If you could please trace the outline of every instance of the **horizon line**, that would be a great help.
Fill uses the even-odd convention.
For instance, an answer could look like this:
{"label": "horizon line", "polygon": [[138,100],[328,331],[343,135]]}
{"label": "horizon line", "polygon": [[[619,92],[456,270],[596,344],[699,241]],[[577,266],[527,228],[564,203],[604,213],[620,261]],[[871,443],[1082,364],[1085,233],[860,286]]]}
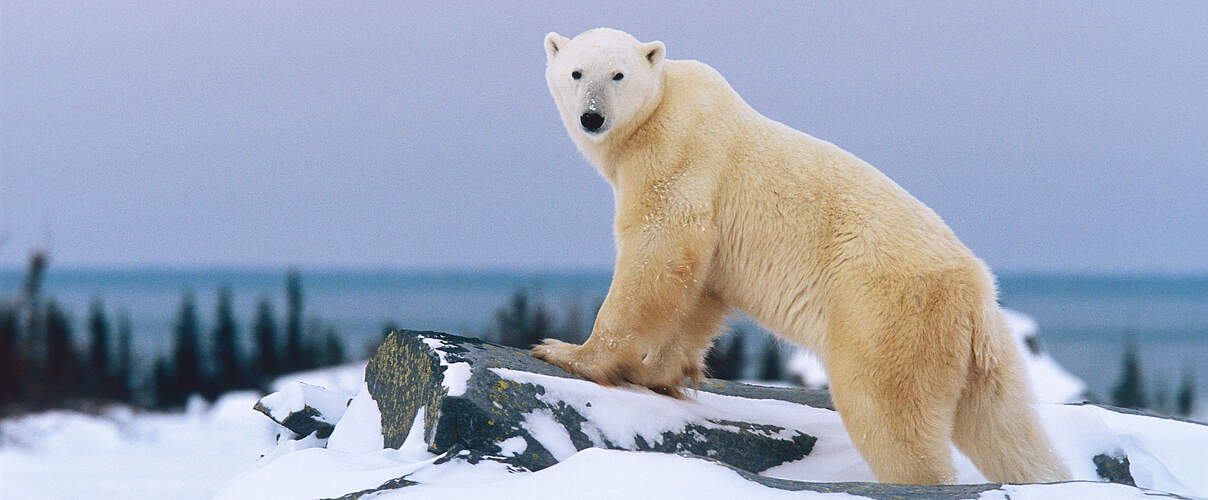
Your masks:
{"label": "horizon line", "polygon": [[[379,265],[370,266],[352,265],[332,265],[326,266],[270,264],[174,264],[156,263],[145,265],[117,264],[81,264],[50,265],[47,269],[48,274],[64,272],[101,273],[170,272],[265,273],[285,273],[295,269],[301,273],[342,274],[432,274],[463,275],[472,274],[495,275],[529,275],[552,274],[580,275],[587,274],[612,274],[612,267],[569,267],[553,266],[542,268],[523,266],[416,266],[410,267]],[[1074,269],[1056,270],[1036,268],[1020,268],[1016,269],[1000,269],[992,273],[999,278],[1062,278],[1105,278],[1118,279],[1141,278],[1181,279],[1208,279],[1208,270],[1119,270]],[[26,272],[27,267],[0,264],[0,274],[20,274]]]}

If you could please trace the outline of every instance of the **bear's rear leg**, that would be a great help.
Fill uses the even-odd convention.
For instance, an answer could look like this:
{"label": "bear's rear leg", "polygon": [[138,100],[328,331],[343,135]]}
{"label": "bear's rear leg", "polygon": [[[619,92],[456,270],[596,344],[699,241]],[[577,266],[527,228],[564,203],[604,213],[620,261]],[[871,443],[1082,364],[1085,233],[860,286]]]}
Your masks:
{"label": "bear's rear leg", "polygon": [[[899,393],[889,397],[884,396],[885,385],[864,375],[854,376],[830,377],[833,400],[852,441],[880,482],[911,484],[948,484],[956,479],[950,456],[950,435],[952,427],[954,400],[949,405],[935,404],[933,396]],[[836,369],[829,373],[842,373]]]}
{"label": "bear's rear leg", "polygon": [[995,352],[978,353],[996,361],[975,368],[969,379],[969,385],[958,403],[953,438],[958,448],[971,459],[981,472],[991,481],[1013,483],[1044,483],[1070,480],[1070,475],[1061,458],[1056,454],[1042,428],[1033,407],[1029,388],[1024,380],[1023,366],[1015,347],[1011,342],[1005,323],[1000,320],[991,322],[990,327],[999,330],[985,337],[984,349]]}

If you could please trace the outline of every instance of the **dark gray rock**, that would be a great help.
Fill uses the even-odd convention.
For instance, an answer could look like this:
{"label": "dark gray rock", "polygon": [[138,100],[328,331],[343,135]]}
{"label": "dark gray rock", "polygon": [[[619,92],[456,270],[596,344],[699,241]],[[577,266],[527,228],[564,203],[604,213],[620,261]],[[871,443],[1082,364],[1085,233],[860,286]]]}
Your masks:
{"label": "dark gray rock", "polygon": [[262,413],[278,424],[295,433],[297,437],[304,437],[313,433],[319,438],[324,439],[330,436],[334,429],[334,424],[324,420],[322,414],[312,406],[305,406],[300,410],[291,412],[284,418],[280,420],[274,417],[271,410],[263,402],[259,401],[254,405],[253,409]]}
{"label": "dark gray rock", "polygon": [[1097,474],[1109,482],[1134,486],[1136,485],[1134,479],[1131,474],[1130,466],[1128,457],[1120,453],[1119,456],[1113,456],[1106,454],[1098,454],[1092,458]]}
{"label": "dark gray rock", "polygon": [[[368,389],[381,410],[384,445],[395,449],[402,444],[420,408],[424,408],[425,439],[431,451],[439,454],[457,448],[493,456],[502,452],[499,443],[515,436],[525,440],[525,452],[509,458],[509,463],[535,471],[557,463],[556,457],[524,426],[525,416],[537,411],[549,412],[555,422],[566,430],[575,449],[596,447],[692,454],[710,457],[737,469],[756,472],[805,457],[811,450],[817,438],[799,431],[761,422],[707,417],[651,439],[634,434],[631,446],[607,441],[585,426],[587,419],[572,405],[542,397],[548,389],[540,384],[518,382],[501,377],[492,370],[500,368],[561,378],[576,378],[561,369],[530,357],[526,351],[494,345],[483,341],[435,332],[400,331],[390,335],[369,362],[365,373]],[[701,382],[700,391],[754,399],[771,399],[826,408],[832,407],[826,391],[752,386],[711,379]],[[469,374],[464,394],[450,397],[442,382],[449,364],[468,363]]]}

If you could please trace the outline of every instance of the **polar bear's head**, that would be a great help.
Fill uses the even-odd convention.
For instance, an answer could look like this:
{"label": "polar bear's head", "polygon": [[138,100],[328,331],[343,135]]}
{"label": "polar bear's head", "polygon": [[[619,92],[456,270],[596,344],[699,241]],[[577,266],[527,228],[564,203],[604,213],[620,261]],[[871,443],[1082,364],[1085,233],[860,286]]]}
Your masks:
{"label": "polar bear's head", "polygon": [[546,81],[569,133],[576,143],[584,144],[584,140],[598,144],[608,138],[627,135],[637,125],[646,119],[657,104],[661,95],[662,77],[665,48],[662,42],[641,43],[629,34],[617,30],[602,28],[584,32],[571,40],[551,31],[545,38],[547,60]]}

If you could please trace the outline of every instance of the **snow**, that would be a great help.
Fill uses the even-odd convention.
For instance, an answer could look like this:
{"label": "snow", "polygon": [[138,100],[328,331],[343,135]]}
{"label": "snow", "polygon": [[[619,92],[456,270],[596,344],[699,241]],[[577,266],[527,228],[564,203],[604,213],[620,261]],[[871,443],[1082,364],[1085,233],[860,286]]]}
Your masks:
{"label": "snow", "polygon": [[[620,447],[635,448],[637,435],[650,444],[661,444],[663,432],[678,432],[689,424],[710,428],[726,427],[715,422],[720,420],[741,421],[774,425],[785,429],[770,436],[790,440],[796,433],[809,434],[810,424],[815,420],[808,417],[831,412],[776,400],[756,400],[699,392],[687,400],[678,400],[657,394],[644,388],[624,387],[604,390],[590,381],[563,378],[493,367],[492,372],[507,380],[540,385],[546,390],[536,398],[552,405],[560,402],[572,407],[588,421],[583,424],[584,431],[598,447],[605,443],[600,438]],[[561,426],[554,423],[563,432],[554,436],[545,427],[529,425],[530,420],[539,412],[533,412],[526,415],[526,427],[537,439],[555,442],[557,446],[573,446]],[[537,418],[536,423],[553,422],[552,414],[549,419]]]}
{"label": "snow", "polygon": [[526,415],[521,425],[544,447],[559,461],[566,459],[578,451],[573,444],[567,429],[556,421],[551,411],[546,409],[539,409],[531,412]]}
{"label": "snow", "polygon": [[443,350],[446,345],[442,340],[429,338],[421,336],[419,338],[436,352],[439,357],[440,365],[447,367],[442,378],[442,385],[446,390],[448,396],[460,396],[465,393],[471,372],[470,366],[467,362],[449,363]]}
{"label": "snow", "polygon": [[500,456],[508,457],[523,454],[527,449],[527,443],[523,437],[517,436],[506,439],[498,444],[501,449]]}
{"label": "snow", "polygon": [[209,407],[198,399],[190,404],[190,412],[179,414],[137,412],[124,407],[111,408],[98,415],[88,415],[75,412],[54,411],[0,421],[0,499],[42,498],[150,498],[197,499],[208,498],[229,479],[252,466],[264,451],[271,449],[279,427],[251,408],[259,396],[249,392],[229,393]]}
{"label": "snow", "polygon": [[1201,425],[1171,420],[1155,419],[1134,415],[1113,412],[1097,407],[1086,407],[1099,417],[1116,436],[1130,460],[1134,478],[1141,487],[1189,495],[1208,495],[1208,427]]}
{"label": "snow", "polygon": [[284,388],[261,399],[261,403],[268,408],[271,415],[277,422],[283,422],[292,413],[303,410],[306,405],[319,412],[321,420],[331,423],[339,421],[346,409],[352,398],[350,395],[298,381],[284,384]]}
{"label": "snow", "polygon": [[[1038,326],[1034,319],[1022,313],[1007,309],[1001,310],[1023,359],[1032,389],[1037,401],[1051,403],[1081,402],[1086,391],[1086,384],[1080,379],[1062,368],[1047,352],[1033,353],[1027,346],[1027,338],[1037,338]],[[823,388],[827,386],[827,377],[824,367],[814,353],[794,346],[785,366],[788,373],[801,380],[806,387]]]}
{"label": "snow", "polygon": [[1027,347],[1026,338],[1038,338],[1038,326],[1035,320],[1029,316],[1013,310],[1003,309],[1003,315],[1024,359],[1033,391],[1037,401],[1055,403],[1077,402],[1082,401],[1087,388],[1084,382],[1064,369],[1045,350],[1035,354]]}
{"label": "snow", "polygon": [[840,493],[791,492],[768,488],[746,480],[732,470],[704,460],[659,453],[627,452],[590,448],[573,455],[556,465],[534,473],[510,473],[496,464],[481,472],[474,470],[461,481],[451,474],[438,480],[374,497],[379,499],[411,498],[463,500],[469,498],[518,499],[649,499],[665,500],[671,498],[716,499],[752,498],[775,499],[825,498],[829,499],[862,498]]}
{"label": "snow", "polygon": [[351,492],[374,488],[394,478],[409,474],[422,467],[427,466],[429,462],[406,462],[398,460],[396,450],[381,450],[371,453],[351,453],[315,447],[284,454],[254,472],[238,479],[213,498],[220,499],[268,498],[277,499],[306,499],[338,497]]}
{"label": "snow", "polygon": [[1050,405],[1038,405],[1041,421],[1056,448],[1076,479],[1096,480],[1094,464],[1084,458],[1102,454],[1128,457],[1131,473],[1138,487],[1191,496],[1208,496],[1208,464],[1204,450],[1208,450],[1208,426],[1174,420],[1156,418],[1114,412],[1091,405]]}
{"label": "snow", "polygon": [[1082,498],[1101,500],[1134,499],[1150,499],[1154,498],[1141,490],[1123,485],[1111,483],[1099,483],[1078,482],[1074,483],[1037,485],[1004,485],[1001,491],[992,491],[984,492],[979,498],[985,500],[1064,500]]}
{"label": "snow", "polygon": [[381,415],[377,404],[372,398],[362,377],[360,389],[349,405],[343,416],[336,425],[326,445],[329,449],[353,453],[362,452],[369,452],[380,450],[383,446],[383,437],[381,431]]}
{"label": "snow", "polygon": [[788,373],[797,377],[805,387],[822,388],[828,386],[828,378],[822,363],[814,353],[799,347],[786,347],[790,344],[784,344],[786,349],[792,349],[792,353],[785,364],[785,368]]}

